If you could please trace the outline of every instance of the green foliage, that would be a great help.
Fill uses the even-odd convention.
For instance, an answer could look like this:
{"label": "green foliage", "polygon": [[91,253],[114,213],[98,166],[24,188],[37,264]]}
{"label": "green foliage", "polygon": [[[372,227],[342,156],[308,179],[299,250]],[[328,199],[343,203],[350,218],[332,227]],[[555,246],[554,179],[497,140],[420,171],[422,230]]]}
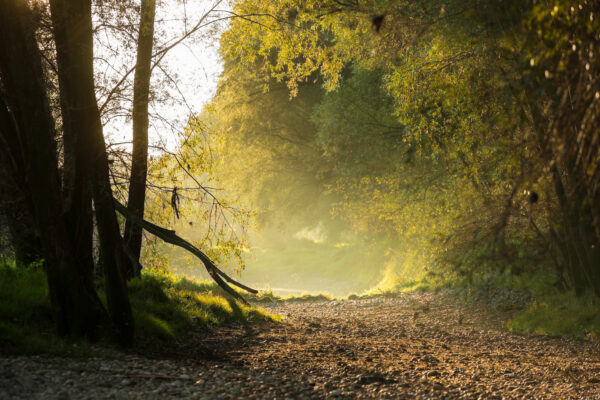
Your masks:
{"label": "green foliage", "polygon": [[[302,141],[312,152],[308,164],[276,164],[279,171],[298,169],[327,178],[320,183],[332,194],[329,212],[335,217],[348,223],[367,240],[386,243],[379,250],[409,274],[417,275],[422,265],[432,263],[431,254],[441,254],[439,240],[445,240],[463,221],[465,215],[472,215],[492,202],[500,204],[519,167],[519,154],[511,150],[515,142],[509,132],[518,129],[519,120],[514,118],[514,102],[510,102],[510,87],[501,78],[501,68],[484,61],[503,53],[496,43],[498,30],[490,25],[483,11],[453,2],[403,2],[393,5],[387,2],[369,2],[359,7],[307,2],[295,5],[300,15],[290,27],[279,19],[293,4],[274,4],[249,0],[236,3],[240,12],[260,11],[275,17],[254,25],[236,21],[221,42],[226,63],[222,89],[213,102],[213,122],[238,114],[235,124],[225,123],[229,137],[244,137],[250,133],[255,141],[263,141],[271,126],[289,126],[293,104],[270,106],[268,98],[281,98],[280,85],[269,79],[285,80],[298,100],[320,80],[312,78],[319,72],[328,92],[313,100],[306,135],[299,137],[290,129],[278,130],[279,135],[292,142]],[[386,12],[385,38],[374,33],[370,23],[370,15]],[[250,99],[243,96],[250,83],[271,90]],[[427,27],[419,34],[402,24],[409,17]],[[250,158],[273,164],[273,158],[257,152]],[[277,149],[278,156],[290,155],[289,146],[283,145]],[[260,174],[253,173],[252,187],[260,187]],[[244,150],[253,145],[250,141],[242,141]],[[233,104],[232,113],[220,104]],[[278,195],[267,191],[268,201]],[[407,268],[406,258],[411,258],[412,268]],[[315,173],[315,161],[322,169]],[[273,114],[263,112],[274,109]]]}
{"label": "green foliage", "polygon": [[46,353],[76,356],[87,356],[98,350],[88,342],[57,336],[50,303],[45,272],[38,263],[24,268],[16,268],[13,263],[2,263],[0,267],[0,352],[28,354]]}
{"label": "green foliage", "polygon": [[197,283],[184,278],[177,280],[170,277],[153,274],[143,274],[141,279],[135,279],[129,283],[130,296],[136,324],[137,333],[139,337],[154,338],[163,340],[176,338],[194,326],[207,326],[229,324],[243,324],[268,320],[272,318],[260,310],[238,304],[234,301],[222,297],[221,292],[215,284],[209,283]]}
{"label": "green foliage", "polygon": [[[234,4],[235,11],[252,17],[234,20],[220,43],[225,66],[216,96],[200,117],[218,148],[221,166],[215,170],[246,206],[255,209],[263,240],[249,239],[256,248],[243,256],[253,255],[271,270],[315,274],[314,263],[299,250],[284,249],[293,234],[321,229],[332,243],[347,243],[364,253],[368,265],[380,278],[375,290],[403,290],[407,287],[436,287],[447,282],[462,285],[500,284],[536,275],[555,281],[563,289],[573,285],[578,276],[596,282],[600,243],[592,226],[598,218],[596,135],[597,83],[591,76],[597,71],[597,3],[562,0],[549,5],[540,1],[486,0],[467,4],[463,1],[390,1],[342,2],[238,0]],[[383,24],[377,32],[370,19],[375,15],[384,15]],[[336,274],[356,279],[360,266]],[[349,232],[361,241],[338,240]],[[581,135],[574,137],[573,126],[580,127]]]}
{"label": "green foliage", "polygon": [[[244,306],[223,297],[216,284],[190,282],[184,279],[176,280],[167,275],[151,274],[143,274],[141,279],[135,279],[129,285],[130,298],[135,318],[137,341],[159,341],[175,339],[194,327],[208,327],[217,325],[257,323],[278,318],[267,314],[258,308]],[[58,337],[55,332],[45,273],[40,267],[17,268],[3,263],[0,267],[0,350],[4,352],[17,353],[49,353],[79,355],[88,355],[101,350],[87,342]]]}
{"label": "green foliage", "polygon": [[314,294],[303,294],[305,295],[297,296],[290,296],[286,297],[283,299],[284,301],[303,302],[321,302],[332,301],[333,299],[331,296],[322,294],[312,295]]}
{"label": "green foliage", "polygon": [[[310,294],[305,294],[298,296],[294,295],[284,296],[283,297],[275,295],[271,290],[263,290],[265,291],[260,291],[256,294],[252,294],[244,293],[245,299],[252,304],[267,304],[285,301],[299,302],[324,301],[329,301],[333,299],[332,296],[324,294],[318,294],[314,295]],[[209,296],[214,296],[223,292],[213,281],[200,281],[190,280],[186,278],[182,278],[174,284],[175,289],[185,292],[187,291],[204,293]],[[270,318],[279,319],[277,316],[269,316]]]}
{"label": "green foliage", "polygon": [[434,290],[438,288],[436,284],[427,279],[427,276],[420,279],[385,279],[376,286],[362,294],[362,297],[393,296],[397,296],[403,293],[424,292]]}
{"label": "green foliage", "polygon": [[597,296],[590,293],[584,296],[577,296],[572,292],[556,292],[552,294],[546,294],[542,297],[535,300],[526,310],[521,312],[509,322],[507,326],[511,331],[518,332],[541,334],[560,336],[593,337],[597,339],[600,335],[600,305]]}
{"label": "green foliage", "polygon": [[[327,184],[327,166],[321,156],[321,150],[316,141],[316,132],[310,118],[313,106],[320,100],[323,92],[318,85],[303,85],[303,91],[291,100],[285,86],[270,80],[268,93],[263,93],[261,87],[263,82],[248,71],[239,72],[234,64],[226,61],[216,96],[200,117],[205,121],[211,135],[213,146],[218,155],[214,173],[237,195],[237,201],[257,211],[256,220],[261,224],[270,219],[286,218],[289,222],[301,227],[314,223],[316,215],[329,205],[330,200],[322,188]],[[197,140],[201,135],[196,133],[188,143],[195,149],[204,145]],[[311,199],[312,208],[305,207],[307,197]]]}
{"label": "green foliage", "polygon": [[46,277],[42,268],[38,266],[34,266],[27,268],[19,268],[4,264],[0,266],[0,274],[2,274],[2,280],[0,280],[0,294],[1,298],[0,307],[0,311],[5,318],[10,319],[22,317],[25,319],[47,319],[51,313],[51,309],[47,306],[42,306],[47,300],[48,294],[46,286]]}
{"label": "green foliage", "polygon": [[0,347],[5,351],[36,352],[55,345],[58,340],[54,332],[54,326],[52,322],[52,312],[48,296],[46,277],[42,269],[38,267],[26,268],[18,268],[5,264],[0,264]]}

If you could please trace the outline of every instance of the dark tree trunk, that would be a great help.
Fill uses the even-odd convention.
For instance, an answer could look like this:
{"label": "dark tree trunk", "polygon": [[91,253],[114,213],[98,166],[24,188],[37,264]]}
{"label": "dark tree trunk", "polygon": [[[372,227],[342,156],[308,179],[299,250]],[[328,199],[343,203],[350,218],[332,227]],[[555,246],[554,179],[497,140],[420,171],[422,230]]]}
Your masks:
{"label": "dark tree trunk", "polygon": [[564,257],[564,262],[575,291],[579,295],[583,294],[589,287],[600,297],[600,279],[598,271],[599,258],[598,251],[593,244],[594,233],[589,224],[591,220],[591,211],[583,205],[584,195],[577,190],[566,191],[566,186],[556,166],[552,168],[554,186],[560,208],[562,212],[562,220],[560,232],[560,243]]}
{"label": "dark tree trunk", "polygon": [[[31,214],[32,206],[30,194],[25,190],[26,182],[25,172],[22,168],[24,161],[16,154],[11,156],[8,144],[0,147],[0,212],[8,228],[12,248],[14,252],[15,262],[18,267],[24,267],[43,258],[40,241],[35,229],[33,216]],[[11,136],[15,136],[9,112],[4,102],[0,99],[0,132],[12,132]],[[17,165],[22,166],[17,169]]]}
{"label": "dark tree trunk", "polygon": [[[56,43],[62,104],[68,107],[66,113],[73,124],[75,138],[72,138],[74,151],[83,151],[83,154],[76,154],[74,165],[80,168],[81,174],[76,169],[73,181],[74,191],[80,198],[74,197],[75,202],[74,209],[80,207],[79,202],[86,203],[91,184],[91,191],[94,202],[104,274],[109,313],[119,332],[120,341],[128,345],[133,339],[133,319],[123,272],[129,270],[131,264],[125,255],[119,227],[113,204],[113,200],[109,174],[108,160],[94,87],[93,64],[93,49],[91,0],[50,0],[54,33]],[[88,221],[86,217],[81,227],[88,236]],[[87,202],[84,206],[83,212],[87,211]],[[90,178],[88,182],[86,175]]]}
{"label": "dark tree trunk", "polygon": [[[151,64],[155,14],[155,0],[142,0],[140,24],[137,49],[136,69],[134,79],[134,95],[132,121],[133,131],[132,165],[129,190],[128,207],[129,211],[139,219],[143,219],[144,210],[147,170],[149,116],[148,115],[149,92],[151,73]],[[124,235],[125,240],[135,260],[139,260],[142,242],[142,227],[138,224],[132,223],[132,219],[126,219]],[[131,265],[135,268],[128,271],[128,278],[139,276],[141,272],[138,267],[139,263]]]}
{"label": "dark tree trunk", "polygon": [[90,280],[80,273],[75,259],[71,240],[67,231],[63,215],[53,123],[49,109],[40,55],[31,25],[32,17],[27,3],[19,0],[0,0],[0,84],[2,102],[0,106],[8,112],[1,112],[0,135],[4,149],[3,155],[9,157],[7,161],[16,170],[24,170],[25,184],[24,189],[31,197],[31,211],[42,246],[51,301],[60,333],[93,338],[97,336],[98,328],[105,320],[105,312]]}
{"label": "dark tree trunk", "polygon": [[61,112],[63,123],[63,141],[64,145],[63,184],[64,208],[68,231],[73,241],[76,260],[82,272],[92,279],[93,265],[93,221],[91,171],[90,166],[91,150],[85,143],[82,133],[89,131],[89,106],[81,106],[86,104],[86,98],[80,87],[85,84],[82,58],[83,46],[80,42],[84,25],[80,24],[69,25],[69,21],[62,19],[64,12],[58,12],[57,7],[53,4],[52,13],[55,40],[57,47],[57,61],[60,90]]}
{"label": "dark tree trunk", "polygon": [[[24,186],[12,186],[12,182],[8,181],[4,181],[0,186],[3,196],[0,202],[1,212],[6,223],[10,237],[10,241],[14,255],[15,263],[17,267],[21,268],[26,267],[37,261],[43,259],[40,240],[35,230],[33,218],[31,214],[31,203],[25,194],[20,189]],[[0,167],[6,171],[4,167],[5,163],[0,160]]]}

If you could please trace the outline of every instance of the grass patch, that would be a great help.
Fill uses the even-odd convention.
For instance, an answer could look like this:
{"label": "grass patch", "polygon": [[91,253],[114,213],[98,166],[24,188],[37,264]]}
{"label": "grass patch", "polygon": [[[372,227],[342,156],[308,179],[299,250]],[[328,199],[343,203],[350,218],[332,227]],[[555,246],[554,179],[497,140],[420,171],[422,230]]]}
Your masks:
{"label": "grass patch", "polygon": [[283,298],[284,301],[303,302],[321,302],[332,301],[336,299],[330,295],[324,294],[302,294],[304,295],[297,296],[293,295],[287,296]]}
{"label": "grass patch", "polygon": [[600,336],[600,299],[593,292],[577,297],[573,291],[565,290],[558,277],[552,270],[541,270],[534,273],[523,273],[516,275],[506,271],[502,274],[490,275],[485,279],[466,287],[473,301],[485,304],[489,307],[502,311],[509,311],[514,315],[507,323],[507,328],[511,331],[517,333],[531,333],[562,337],[575,337],[579,338]]}
{"label": "grass patch", "polygon": [[[328,294],[313,294],[291,295],[282,297],[274,294],[271,290],[267,290],[261,291],[256,294],[251,294],[234,288],[249,302],[255,304],[271,304],[283,302],[317,302],[332,301],[336,299]],[[177,280],[174,284],[175,289],[186,292],[187,291],[204,293],[208,295],[219,296],[223,296],[223,291],[217,284],[212,281],[195,281],[184,277]]]}
{"label": "grass patch", "polygon": [[221,291],[216,284],[205,282],[197,282],[184,278],[178,280],[168,277],[151,274],[144,274],[141,278],[135,279],[129,283],[130,299],[134,313],[137,337],[164,340],[174,339],[192,327],[197,326],[207,327],[218,325],[226,325],[245,324],[278,319],[260,309],[243,305],[221,295]]}
{"label": "grass patch", "polygon": [[[130,301],[132,305],[136,327],[136,339],[161,341],[175,339],[187,330],[198,326],[202,327],[256,323],[268,320],[278,320],[278,317],[269,315],[259,308],[241,305],[220,295],[220,288],[210,283],[189,281],[184,279],[176,280],[168,277],[144,273],[143,277],[129,282]],[[87,356],[99,353],[106,354],[112,352],[111,345],[105,342],[95,345],[79,340],[59,337],[55,331],[45,273],[41,267],[18,268],[12,265],[1,264],[0,269],[0,352],[24,354],[46,353],[79,356]],[[104,297],[101,289],[100,296]]]}
{"label": "grass patch", "polygon": [[425,277],[420,279],[403,281],[390,279],[361,295],[350,295],[349,299],[359,299],[378,296],[391,297],[404,293],[446,290],[465,301],[484,305],[491,310],[508,311],[515,315],[507,323],[507,328],[514,333],[530,333],[564,337],[586,338],[596,340],[600,337],[600,299],[592,293],[577,297],[573,292],[560,289],[555,275],[547,271],[515,275],[507,272],[500,274],[490,274],[474,281],[429,279]]}
{"label": "grass patch", "polygon": [[258,294],[250,296],[252,298],[248,299],[248,300],[254,303],[263,304],[270,304],[277,303],[282,301],[284,300],[280,297],[276,295],[270,290],[265,290],[267,291],[260,291]]}
{"label": "grass patch", "polygon": [[34,354],[39,353],[64,354],[75,356],[84,356],[90,353],[92,346],[87,342],[60,338],[56,333],[53,321],[45,273],[38,265],[26,268],[17,268],[13,265],[7,264],[0,264],[0,351],[7,353]]}
{"label": "grass patch", "polygon": [[435,283],[427,279],[427,276],[419,279],[406,280],[394,279],[393,280],[389,279],[382,281],[382,283],[358,296],[359,295],[351,295],[348,299],[353,299],[375,297],[394,297],[400,294],[437,290],[441,287],[439,283]]}
{"label": "grass patch", "polygon": [[0,265],[0,349],[7,351],[16,350],[20,352],[29,353],[52,346],[52,342],[57,340],[53,330],[52,317],[52,312],[49,301],[45,274],[40,268],[34,268],[18,269],[11,265]]}
{"label": "grass patch", "polygon": [[507,326],[512,332],[543,334],[555,336],[567,336],[584,337],[591,335],[596,338],[600,337],[600,301],[593,293],[578,297],[571,292],[547,295],[532,301],[531,305],[508,322]]}

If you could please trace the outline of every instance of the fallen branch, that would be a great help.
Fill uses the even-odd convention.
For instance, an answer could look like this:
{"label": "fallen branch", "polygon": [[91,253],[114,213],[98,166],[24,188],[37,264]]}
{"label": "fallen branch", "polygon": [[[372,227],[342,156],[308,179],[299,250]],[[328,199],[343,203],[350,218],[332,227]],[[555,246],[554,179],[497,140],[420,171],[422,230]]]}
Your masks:
{"label": "fallen branch", "polygon": [[182,248],[191,253],[201,260],[212,279],[227,293],[244,304],[249,304],[244,298],[223,280],[224,279],[230,283],[250,293],[256,294],[258,291],[242,284],[236,281],[220,270],[208,256],[192,244],[176,234],[174,230],[167,229],[145,220],[132,215],[125,205],[114,199],[115,209],[127,219],[130,219],[134,223],[141,225],[143,229],[166,242]]}

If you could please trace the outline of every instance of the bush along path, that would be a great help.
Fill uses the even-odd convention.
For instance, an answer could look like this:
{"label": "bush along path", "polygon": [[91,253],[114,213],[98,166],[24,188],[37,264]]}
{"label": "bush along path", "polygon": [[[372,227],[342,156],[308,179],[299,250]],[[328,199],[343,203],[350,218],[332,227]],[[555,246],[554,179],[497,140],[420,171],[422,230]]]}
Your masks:
{"label": "bush along path", "polygon": [[196,330],[178,340],[160,346],[152,345],[117,358],[67,359],[48,356],[0,356],[0,398],[29,399],[89,399],[93,398],[142,399],[189,398],[208,399],[251,398],[262,399],[384,398],[405,399],[520,399],[525,398],[600,399],[600,360],[598,344],[592,341],[512,334],[503,326],[511,314],[507,312],[490,312],[476,305],[461,305],[450,295],[427,293],[414,293],[391,298],[375,298],[340,301],[298,302],[289,301],[266,306],[268,311],[285,316],[282,322]]}

